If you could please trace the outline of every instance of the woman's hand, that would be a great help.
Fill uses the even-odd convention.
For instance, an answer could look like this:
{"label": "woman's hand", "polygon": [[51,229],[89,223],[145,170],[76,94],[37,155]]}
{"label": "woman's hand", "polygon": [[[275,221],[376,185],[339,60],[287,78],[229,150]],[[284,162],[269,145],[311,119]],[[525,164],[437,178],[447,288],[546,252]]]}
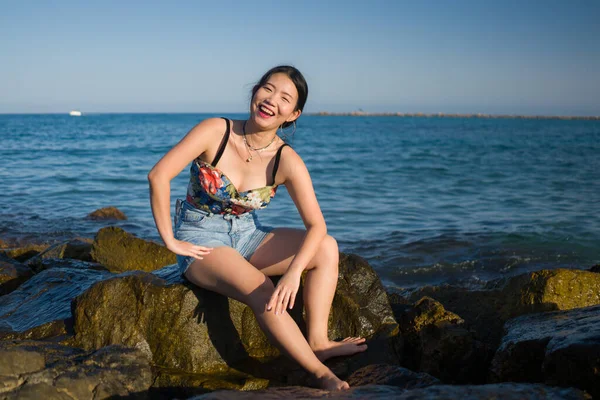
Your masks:
{"label": "woman's hand", "polygon": [[267,305],[267,311],[274,309],[276,315],[281,314],[285,311],[289,303],[289,309],[293,308],[300,283],[301,273],[294,270],[289,269],[280,279]]}
{"label": "woman's hand", "polygon": [[200,260],[203,259],[203,256],[208,255],[213,248],[202,246],[195,245],[191,243],[185,241],[175,240],[167,246],[169,250],[176,254],[184,256],[190,256]]}

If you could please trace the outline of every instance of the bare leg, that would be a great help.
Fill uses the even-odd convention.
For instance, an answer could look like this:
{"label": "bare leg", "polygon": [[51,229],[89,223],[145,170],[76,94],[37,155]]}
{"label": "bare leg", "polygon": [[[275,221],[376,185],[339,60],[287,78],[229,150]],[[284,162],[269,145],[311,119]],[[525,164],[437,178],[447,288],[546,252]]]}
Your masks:
{"label": "bare leg", "polygon": [[[337,284],[339,255],[337,244],[334,238],[328,235],[322,242],[319,249],[307,267],[307,274],[303,294],[306,316],[308,343],[319,359],[323,361],[332,357],[350,355],[367,350],[365,339],[349,337],[340,342],[330,341],[328,337],[328,319]],[[249,261],[268,276],[284,274],[289,266],[304,237],[305,231],[293,229],[281,228],[270,233]]]}
{"label": "bare leg", "polygon": [[274,289],[272,282],[265,275],[250,264],[234,249],[227,247],[219,247],[214,250],[202,260],[196,260],[188,269],[185,275],[188,280],[196,285],[216,292],[243,302],[252,309],[260,326],[274,343],[285,353],[318,379],[322,388],[330,390],[348,389],[347,383],[337,378],[314,354],[295,322],[288,313],[277,315],[266,310],[267,303]]}

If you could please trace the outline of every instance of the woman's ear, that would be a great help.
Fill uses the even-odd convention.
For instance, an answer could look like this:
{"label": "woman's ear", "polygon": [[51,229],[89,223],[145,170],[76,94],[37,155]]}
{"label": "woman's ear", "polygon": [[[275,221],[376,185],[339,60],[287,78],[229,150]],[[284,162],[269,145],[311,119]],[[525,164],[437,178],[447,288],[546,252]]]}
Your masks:
{"label": "woman's ear", "polygon": [[299,118],[302,112],[301,110],[295,110],[286,121],[287,122],[292,122]]}

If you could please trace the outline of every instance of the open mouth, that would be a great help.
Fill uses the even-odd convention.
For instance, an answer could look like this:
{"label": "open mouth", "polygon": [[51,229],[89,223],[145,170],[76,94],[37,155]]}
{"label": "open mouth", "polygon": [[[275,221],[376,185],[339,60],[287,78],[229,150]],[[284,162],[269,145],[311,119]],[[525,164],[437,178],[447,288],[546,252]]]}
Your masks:
{"label": "open mouth", "polygon": [[269,118],[275,115],[275,113],[264,106],[262,105],[261,104],[258,108],[259,113],[261,117],[265,118]]}

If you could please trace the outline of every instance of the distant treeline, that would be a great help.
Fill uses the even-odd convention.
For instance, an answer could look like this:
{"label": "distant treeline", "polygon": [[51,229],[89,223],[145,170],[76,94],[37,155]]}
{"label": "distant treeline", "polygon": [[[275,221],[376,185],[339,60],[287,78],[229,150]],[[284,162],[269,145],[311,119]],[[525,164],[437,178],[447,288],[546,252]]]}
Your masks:
{"label": "distant treeline", "polygon": [[574,120],[600,120],[600,116],[555,116],[533,115],[521,115],[499,114],[460,114],[438,113],[412,113],[390,112],[382,113],[358,111],[350,112],[323,112],[309,113],[310,115],[329,116],[386,116],[409,117],[423,117],[464,118],[494,118],[517,119],[551,119]]}

